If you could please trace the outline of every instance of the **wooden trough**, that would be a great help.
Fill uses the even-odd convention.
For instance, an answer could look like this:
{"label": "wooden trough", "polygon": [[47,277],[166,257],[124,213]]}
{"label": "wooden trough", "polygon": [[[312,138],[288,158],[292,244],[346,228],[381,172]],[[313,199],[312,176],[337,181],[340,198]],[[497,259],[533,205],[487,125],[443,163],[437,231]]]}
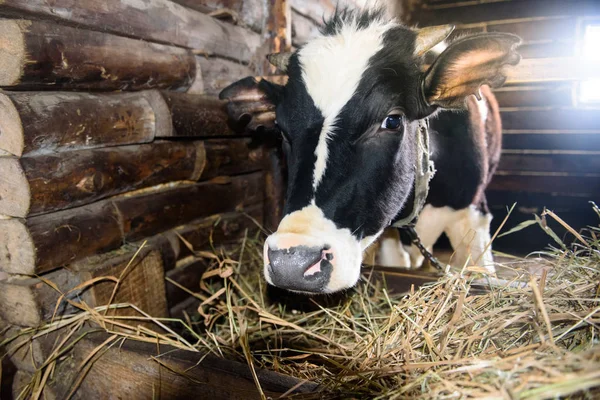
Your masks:
{"label": "wooden trough", "polygon": [[[155,318],[181,317],[200,302],[188,293],[196,291],[208,263],[191,250],[209,250],[239,242],[260,228],[274,229],[281,216],[284,182],[279,151],[270,138],[252,136],[227,117],[225,102],[218,100],[217,93],[233,81],[248,76],[285,81],[265,60],[266,54],[300,46],[317,33],[321,19],[334,11],[337,1],[297,0],[111,0],[100,2],[93,0],[0,0],[0,269],[0,341],[25,327],[35,328],[59,315],[77,312],[76,301],[91,308],[128,302]],[[571,51],[576,39],[577,17],[600,13],[595,1],[577,0],[567,10],[561,1],[460,2],[444,0],[388,2],[406,21],[423,25],[458,23],[459,32],[500,31],[517,33],[525,38],[524,61],[510,74],[508,86],[496,92],[502,108],[506,148],[500,170],[491,185],[488,199],[501,222],[505,206],[520,201],[516,224],[532,209],[555,204],[581,225],[590,217],[582,203],[599,196],[600,115],[596,109],[575,107],[572,88],[582,79],[600,78],[599,69],[584,66]],[[108,392],[115,398],[257,398],[287,394],[318,396],[319,385],[248,365],[173,347],[126,341],[99,354],[100,345],[111,340],[111,335],[86,325],[86,335],[45,381],[43,398],[103,398]],[[2,359],[0,398],[18,398],[23,388],[55,350],[56,336],[48,335]],[[436,279],[437,274],[378,271],[390,288],[402,292]],[[263,115],[259,123],[272,123],[274,112],[257,97],[246,112]],[[83,376],[78,367],[92,356],[95,361]],[[118,315],[132,316],[131,310],[118,310]],[[346,0],[350,6],[363,1]]]}

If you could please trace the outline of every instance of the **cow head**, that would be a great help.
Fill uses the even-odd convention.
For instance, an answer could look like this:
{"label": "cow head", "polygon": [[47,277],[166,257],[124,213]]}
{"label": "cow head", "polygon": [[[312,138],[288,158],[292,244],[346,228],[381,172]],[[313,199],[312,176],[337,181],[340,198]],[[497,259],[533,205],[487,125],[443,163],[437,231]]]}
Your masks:
{"label": "cow head", "polygon": [[284,216],[276,232],[267,238],[264,248],[264,275],[270,284],[294,291],[313,293],[331,293],[354,286],[359,278],[363,250],[373,242],[385,227],[389,226],[408,203],[414,182],[416,153],[415,145],[418,121],[429,116],[439,108],[461,108],[467,96],[478,93],[481,85],[499,86],[505,81],[502,66],[520,61],[515,49],[520,38],[507,34],[479,34],[455,41],[426,69],[423,64],[424,54],[450,34],[453,28],[448,26],[415,30],[386,19],[381,11],[341,12],[326,23],[321,36],[311,41],[292,54],[273,54],[268,59],[288,75],[288,82],[283,86],[247,78],[228,87],[221,94],[221,98],[242,99],[249,90],[260,91],[275,108],[277,126],[281,133],[288,169],[288,184]]}

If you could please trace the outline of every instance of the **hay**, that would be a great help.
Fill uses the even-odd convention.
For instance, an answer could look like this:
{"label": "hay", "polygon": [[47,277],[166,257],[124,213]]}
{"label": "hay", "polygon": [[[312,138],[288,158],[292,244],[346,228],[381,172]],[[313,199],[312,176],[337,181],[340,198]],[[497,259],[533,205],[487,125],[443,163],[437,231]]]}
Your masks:
{"label": "hay", "polygon": [[[565,397],[594,398],[600,386],[600,228],[592,227],[584,234],[573,231],[577,240],[569,247],[544,222],[548,217],[568,226],[554,214],[548,212],[535,220],[558,245],[525,260],[503,265],[512,269],[515,277],[512,281],[501,285],[468,270],[453,271],[440,280],[407,294],[388,293],[384,282],[367,279],[343,296],[316,297],[297,304],[298,298],[269,299],[262,276],[262,237],[246,237],[241,245],[233,251],[196,252],[196,256],[210,259],[213,265],[201,281],[201,293],[192,294],[201,302],[197,315],[186,316],[187,322],[155,319],[139,311],[141,320],[154,322],[159,329],[155,332],[137,325],[132,317],[112,317],[104,312],[108,308],[127,307],[131,305],[111,305],[94,309],[78,304],[82,313],[60,318],[33,332],[24,331],[7,341],[27,345],[29,337],[18,343],[27,334],[39,336],[60,328],[65,331],[63,341],[22,394],[24,398],[31,394],[38,397],[54,364],[67,352],[83,323],[93,322],[115,336],[105,346],[127,339],[150,341],[248,362],[252,372],[261,367],[319,383],[322,389],[314,398],[414,398],[429,399],[496,398],[529,399]],[[474,282],[487,286],[485,293],[472,290]],[[167,322],[179,324],[179,333],[167,326]],[[523,229],[531,223],[516,228]]]}

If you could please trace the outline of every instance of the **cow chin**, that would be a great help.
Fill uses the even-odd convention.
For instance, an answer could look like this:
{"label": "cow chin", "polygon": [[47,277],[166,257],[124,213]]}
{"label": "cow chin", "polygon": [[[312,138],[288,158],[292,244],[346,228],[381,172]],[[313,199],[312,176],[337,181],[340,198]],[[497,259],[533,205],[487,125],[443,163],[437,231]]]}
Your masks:
{"label": "cow chin", "polygon": [[360,241],[354,237],[349,229],[338,229],[334,222],[326,218],[320,208],[314,205],[309,205],[302,209],[289,214],[282,220],[276,232],[267,238],[264,248],[264,275],[269,284],[291,291],[312,294],[331,293],[353,287],[358,281],[360,274],[363,247]]}

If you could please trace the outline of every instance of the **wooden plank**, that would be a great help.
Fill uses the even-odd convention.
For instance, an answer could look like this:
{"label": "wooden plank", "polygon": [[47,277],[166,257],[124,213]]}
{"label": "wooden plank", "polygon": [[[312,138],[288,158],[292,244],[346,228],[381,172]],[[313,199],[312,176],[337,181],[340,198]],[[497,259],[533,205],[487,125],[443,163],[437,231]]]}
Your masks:
{"label": "wooden plank", "polygon": [[[81,375],[82,381],[72,399],[89,399],[104,398],[108,392],[113,398],[136,399],[158,398],[165,399],[187,398],[234,399],[260,399],[260,394],[254,382],[252,373],[247,364],[226,360],[199,352],[186,351],[167,346],[128,340],[102,351],[94,358],[88,373]],[[65,362],[58,363],[55,372],[48,381],[47,388],[57,398],[66,398],[80,375],[79,365],[102,343],[108,339],[109,334],[101,333],[91,333],[75,345]],[[301,382],[294,378],[274,372],[256,369],[257,377],[266,396],[276,398],[289,391],[293,394],[317,392],[319,387],[311,382]],[[53,343],[43,337],[35,340],[43,341],[41,346],[45,354],[50,354]],[[22,387],[15,387],[13,393],[18,393]]]}
{"label": "wooden plank", "polygon": [[135,90],[156,88],[186,90],[191,86],[196,75],[196,61],[192,52],[184,49],[121,37],[105,33],[73,28],[42,21],[14,20],[0,20],[0,29],[7,44],[0,51],[0,86],[31,90],[40,88],[94,90]]}
{"label": "wooden plank", "polygon": [[600,152],[588,152],[584,153],[576,152],[571,152],[555,153],[535,151],[527,151],[509,152],[505,150],[502,155],[498,168],[505,171],[524,171],[547,172],[591,173],[600,172]]}
{"label": "wooden plank", "polygon": [[70,24],[87,27],[92,29],[155,42],[179,46],[246,62],[250,61],[261,44],[260,35],[236,26],[221,22],[209,16],[174,3],[168,0],[149,0],[145,1],[127,0],[109,0],[101,2],[94,0],[55,0],[51,2],[44,0],[3,0],[0,9],[4,13],[11,13],[21,16],[28,15],[61,20]]}
{"label": "wooden plank", "polygon": [[[204,144],[200,142],[155,142],[149,144],[104,148],[33,156],[20,159],[4,157],[0,159],[0,193],[4,194],[0,199],[0,213],[23,218],[28,216],[71,208],[91,203],[110,196],[171,181],[190,180],[199,180],[206,161]],[[21,177],[18,184],[10,181],[6,182],[6,177]]]}
{"label": "wooden plank", "polygon": [[508,130],[600,130],[600,110],[596,109],[564,108],[535,108],[510,109],[503,109],[501,113],[502,123],[503,129]]}
{"label": "wooden plank", "polygon": [[261,34],[266,16],[266,11],[262,0],[175,0],[173,1],[184,6],[221,19],[230,20],[235,23],[239,22],[257,32]]}
{"label": "wooden plank", "polygon": [[203,217],[259,204],[263,202],[262,184],[263,176],[261,172],[232,178],[226,182],[209,182],[172,188],[168,187],[156,191],[107,200],[68,210],[32,217],[25,220],[12,219],[0,221],[0,243],[5,244],[0,249],[0,267],[6,272],[16,274],[37,274],[64,266],[86,257],[107,252],[119,248],[125,240],[129,242],[143,239]]}
{"label": "wooden plank", "polygon": [[487,190],[486,195],[487,200],[490,207],[498,209],[510,207],[515,203],[521,212],[525,212],[541,214],[545,207],[560,214],[588,210],[592,212],[589,202],[591,199],[587,196],[571,195],[567,194],[541,193],[518,192]]}
{"label": "wooden plank", "polygon": [[0,93],[0,149],[18,156],[49,153],[68,150],[151,142],[158,131],[167,136],[172,129],[169,112],[159,92],[150,91],[136,93],[99,94],[56,92]]}
{"label": "wooden plank", "polygon": [[561,57],[571,57],[575,55],[576,42],[567,42],[545,41],[541,42],[525,43],[519,46],[518,51],[521,56],[525,59],[538,58]]}
{"label": "wooden plank", "polygon": [[[76,287],[92,279],[104,277],[122,278],[113,303],[131,303],[153,316],[158,317],[167,317],[163,264],[159,251],[152,251],[148,248],[144,249],[134,258],[135,252],[131,248],[106,254],[100,257],[93,257],[74,265],[69,269],[60,269],[46,274],[41,278],[18,279],[14,278],[8,281],[0,282],[0,300],[4,306],[0,309],[0,314],[9,323],[20,326],[38,326],[56,316],[76,312],[77,308],[69,304],[68,300],[76,302],[85,302],[90,308],[109,304],[116,283],[108,280],[99,282],[93,286],[71,291]],[[117,312],[117,315],[140,315],[133,310],[128,309]],[[57,306],[61,293],[68,294]],[[50,285],[53,284],[60,292]]]}
{"label": "wooden plank", "polygon": [[506,84],[516,84],[542,82],[565,81],[581,81],[600,77],[600,63],[596,60],[587,60],[576,57],[561,57],[559,58],[541,58],[523,59],[518,65],[505,68],[505,74],[507,78]]}
{"label": "wooden plank", "polygon": [[494,94],[501,108],[528,107],[544,107],[557,106],[568,107],[573,106],[574,102],[573,97],[573,86],[570,82],[560,84],[543,84],[535,86],[507,86],[494,90]]}
{"label": "wooden plank", "polygon": [[220,176],[227,176],[245,173],[254,172],[263,168],[262,160],[264,151],[262,146],[253,145],[250,139],[234,139],[232,140],[222,139],[205,140],[204,144],[206,151],[206,163],[200,177],[202,179],[208,179]]}
{"label": "wooden plank", "polygon": [[534,0],[522,1],[500,0],[499,1],[479,3],[465,2],[458,4],[424,5],[420,11],[417,19],[424,25],[436,25],[454,23],[473,23],[486,21],[538,17],[595,15],[600,13],[600,4],[595,0]]}
{"label": "wooden plank", "polygon": [[520,192],[575,194],[590,196],[597,199],[600,195],[600,175],[596,174],[561,174],[539,173],[527,173],[515,174],[508,171],[497,171],[488,187],[490,190]]}
{"label": "wooden plank", "polygon": [[215,57],[198,57],[198,62],[201,67],[201,71],[205,94],[208,95],[218,96],[221,91],[232,83],[244,77],[254,75],[252,70],[247,66],[240,63]]}
{"label": "wooden plank", "polygon": [[508,149],[527,149],[550,150],[577,150],[600,151],[600,131],[593,133],[580,133],[571,131],[548,133],[539,133],[534,131],[530,133],[524,132],[507,134],[506,131],[503,135],[503,148]]}
{"label": "wooden plank", "polygon": [[496,21],[486,24],[486,32],[504,32],[516,34],[526,42],[543,40],[572,41],[576,40],[577,19],[570,17],[560,17],[556,18],[532,19],[517,20],[508,22]]}
{"label": "wooden plank", "polygon": [[123,221],[123,230],[126,240],[135,241],[170,229],[196,219],[218,213],[226,212],[262,203],[263,199],[262,186],[263,173],[255,173],[250,175],[231,178],[230,183],[222,184],[209,182],[165,191],[158,193],[143,194],[135,197],[115,200],[115,204]]}

